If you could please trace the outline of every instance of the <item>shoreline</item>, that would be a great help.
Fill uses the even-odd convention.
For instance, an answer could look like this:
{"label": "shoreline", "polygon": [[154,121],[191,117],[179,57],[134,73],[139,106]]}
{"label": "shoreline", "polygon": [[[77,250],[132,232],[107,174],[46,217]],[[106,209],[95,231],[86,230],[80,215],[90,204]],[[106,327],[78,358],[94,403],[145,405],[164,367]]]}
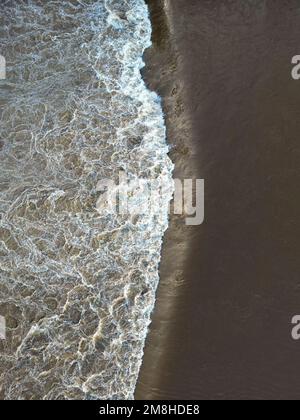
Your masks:
{"label": "shoreline", "polygon": [[[195,174],[190,164],[193,145],[191,143],[192,138],[190,124],[185,107],[183,79],[180,74],[180,65],[176,50],[176,46],[172,39],[170,17],[164,0],[146,0],[149,9],[153,32],[152,37],[152,46],[146,51],[144,58],[146,65],[142,73],[147,87],[158,94],[161,98],[167,131],[167,142],[170,147],[169,155],[175,167],[173,177],[178,179],[193,178]],[[136,390],[136,399],[155,399],[154,391],[161,380],[161,376],[169,335],[169,327],[175,315],[178,300],[184,283],[184,269],[189,253],[189,249],[192,244],[191,229],[185,225],[184,216],[176,216],[171,212],[168,230],[165,234],[163,243],[162,256],[160,267],[160,281],[157,293],[157,298],[153,314],[150,330],[146,341],[145,352]]]}

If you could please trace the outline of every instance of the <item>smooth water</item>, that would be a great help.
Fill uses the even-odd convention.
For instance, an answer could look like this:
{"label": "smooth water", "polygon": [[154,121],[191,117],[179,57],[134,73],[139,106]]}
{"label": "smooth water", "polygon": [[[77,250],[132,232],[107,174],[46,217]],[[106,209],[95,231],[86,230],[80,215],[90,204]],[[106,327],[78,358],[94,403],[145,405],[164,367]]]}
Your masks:
{"label": "smooth water", "polygon": [[[147,90],[140,73],[143,51],[151,45],[151,26],[144,0],[101,0],[69,1],[11,0],[1,2],[0,29],[0,53],[7,59],[7,79],[0,82],[0,312],[7,320],[7,340],[0,342],[0,395],[2,399],[131,399],[133,395],[142,359],[144,345],[159,279],[158,270],[163,235],[168,225],[168,207],[172,192],[172,164],[168,156],[165,127],[159,97]],[[132,216],[109,214],[102,216],[96,210],[98,182],[105,177],[116,180],[120,171],[124,171],[130,179],[145,178],[162,180],[169,191],[156,210],[146,215]]]}

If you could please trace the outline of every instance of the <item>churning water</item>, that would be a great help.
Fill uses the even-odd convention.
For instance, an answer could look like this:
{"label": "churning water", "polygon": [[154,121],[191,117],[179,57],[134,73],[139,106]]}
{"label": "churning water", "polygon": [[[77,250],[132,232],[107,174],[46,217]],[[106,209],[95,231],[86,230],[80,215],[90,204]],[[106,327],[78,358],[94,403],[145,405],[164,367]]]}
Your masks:
{"label": "churning water", "polygon": [[[129,399],[133,397],[159,278],[158,273],[163,235],[168,225],[168,208],[173,186],[172,175],[173,165],[169,159],[162,112],[159,97],[147,90],[140,73],[143,52],[151,43],[151,26],[144,0],[80,0],[58,1],[30,0],[2,0],[0,22],[0,52],[7,60],[7,79],[0,81],[0,156],[1,160],[0,183],[0,314],[6,318],[8,339],[0,341],[0,395],[3,399]],[[135,216],[108,214],[103,216],[96,211],[98,181],[104,178],[116,179],[122,170],[130,179],[143,178],[163,180],[170,192],[151,214]]]}

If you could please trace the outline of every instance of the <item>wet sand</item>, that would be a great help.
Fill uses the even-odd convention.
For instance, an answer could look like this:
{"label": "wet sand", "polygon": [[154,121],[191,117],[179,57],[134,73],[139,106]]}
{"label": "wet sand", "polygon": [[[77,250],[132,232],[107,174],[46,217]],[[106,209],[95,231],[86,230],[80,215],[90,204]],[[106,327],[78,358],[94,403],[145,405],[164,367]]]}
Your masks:
{"label": "wet sand", "polygon": [[146,55],[147,65],[145,76],[150,87],[162,94],[169,140],[173,147],[171,155],[176,164],[175,176],[182,178],[204,178],[206,183],[206,222],[200,227],[185,227],[182,219],[173,217],[166,237],[161,268],[161,284],[136,395],[138,399],[298,399],[300,390],[300,343],[291,339],[291,318],[300,312],[300,227],[298,219],[300,212],[299,185],[300,83],[291,78],[291,58],[300,53],[300,8],[297,0],[255,0],[251,2],[212,0],[176,0],[166,1],[150,0],[154,34],[154,46]]}

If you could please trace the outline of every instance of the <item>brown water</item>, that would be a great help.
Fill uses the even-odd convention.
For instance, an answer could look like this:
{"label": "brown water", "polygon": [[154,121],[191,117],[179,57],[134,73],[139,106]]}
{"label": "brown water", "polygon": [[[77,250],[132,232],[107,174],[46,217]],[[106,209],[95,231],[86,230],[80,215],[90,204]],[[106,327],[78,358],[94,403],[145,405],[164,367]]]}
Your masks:
{"label": "brown water", "polygon": [[151,87],[159,90],[164,99],[170,142],[175,145],[171,156],[177,164],[176,175],[184,177],[192,176],[206,179],[206,223],[199,227],[186,228],[179,219],[173,219],[167,236],[161,268],[162,280],[137,392],[137,399],[298,399],[300,390],[300,343],[291,340],[291,317],[300,312],[299,216],[300,211],[299,184],[300,83],[291,78],[291,58],[300,52],[300,4],[294,0],[223,1],[219,0],[166,0],[163,7],[155,0],[150,2],[154,27],[154,47],[147,57],[148,64],[146,76]]}

